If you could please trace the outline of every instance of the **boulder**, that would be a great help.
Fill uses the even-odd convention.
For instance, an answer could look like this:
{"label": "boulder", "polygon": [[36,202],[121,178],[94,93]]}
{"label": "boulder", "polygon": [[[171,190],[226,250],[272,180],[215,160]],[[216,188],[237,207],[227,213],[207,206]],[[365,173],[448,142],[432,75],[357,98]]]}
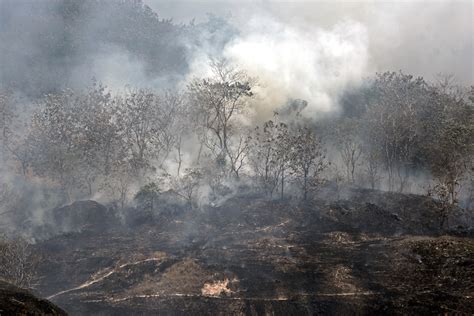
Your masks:
{"label": "boulder", "polygon": [[47,300],[35,297],[31,292],[0,280],[0,315],[67,315],[67,313],[63,310]]}

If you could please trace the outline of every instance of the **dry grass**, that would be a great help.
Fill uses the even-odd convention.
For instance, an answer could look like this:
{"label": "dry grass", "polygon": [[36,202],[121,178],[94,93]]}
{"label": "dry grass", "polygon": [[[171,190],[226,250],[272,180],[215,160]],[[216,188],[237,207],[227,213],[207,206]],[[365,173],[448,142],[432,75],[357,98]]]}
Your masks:
{"label": "dry grass", "polygon": [[358,288],[356,284],[356,280],[352,276],[352,271],[349,267],[342,265],[336,265],[329,275],[329,280],[328,284],[332,284],[336,289],[345,292],[357,292]]}
{"label": "dry grass", "polygon": [[228,288],[229,284],[229,280],[226,278],[222,281],[216,281],[212,283],[205,283],[202,289],[201,290],[202,295],[205,296],[216,296],[227,295],[233,292]]}
{"label": "dry grass", "polygon": [[204,283],[212,278],[213,274],[200,266],[195,260],[187,258],[173,265],[161,273],[148,274],[142,281],[131,288],[128,292],[128,294],[138,295],[143,294],[158,294],[162,295],[175,294],[198,295],[201,293],[201,289]]}
{"label": "dry grass", "polygon": [[328,238],[333,242],[344,244],[352,243],[354,242],[352,236],[345,232],[335,231],[337,232],[331,232],[327,234]]}

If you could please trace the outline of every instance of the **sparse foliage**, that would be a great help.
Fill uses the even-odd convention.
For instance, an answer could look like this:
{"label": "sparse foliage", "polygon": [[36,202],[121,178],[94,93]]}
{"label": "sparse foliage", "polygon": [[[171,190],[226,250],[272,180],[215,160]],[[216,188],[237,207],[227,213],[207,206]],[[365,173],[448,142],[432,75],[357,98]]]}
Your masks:
{"label": "sparse foliage", "polygon": [[177,179],[175,186],[175,191],[189,203],[193,208],[197,203],[197,196],[199,187],[203,179],[203,175],[201,170],[197,168],[187,168],[183,176]]}
{"label": "sparse foliage", "polygon": [[135,200],[145,209],[149,209],[149,210],[153,211],[155,207],[155,202],[159,195],[160,191],[160,189],[156,182],[150,182],[144,186],[139,190],[135,196]]}
{"label": "sparse foliage", "polygon": [[395,188],[395,179],[398,179],[398,191],[402,192],[406,187],[416,147],[419,141],[417,128],[418,110],[425,105],[427,93],[426,84],[422,78],[413,78],[413,76],[400,73],[387,72],[382,74],[378,74],[374,83],[375,97],[367,113],[366,122],[368,126],[368,138],[375,146],[379,152],[378,156],[381,158],[388,175],[388,186],[390,191]]}
{"label": "sparse foliage", "polygon": [[[473,167],[473,93],[454,85],[450,76],[433,85],[409,75],[390,72],[380,74],[364,85],[362,93],[354,92],[343,99],[345,113],[340,118],[328,117],[315,122],[302,117],[301,110],[309,106],[305,100],[294,100],[275,117],[252,130],[247,110],[253,95],[254,80],[244,72],[225,61],[214,61],[211,65],[211,76],[192,80],[185,91],[130,89],[114,94],[102,84],[94,82],[83,91],[67,89],[46,95],[37,102],[37,110],[21,124],[16,119],[11,93],[0,92],[0,127],[2,131],[3,152],[8,151],[9,166],[16,166],[26,181],[38,177],[62,189],[66,200],[91,197],[99,192],[108,196],[123,209],[135,193],[132,188],[141,187],[137,198],[154,197],[145,203],[152,208],[159,187],[142,186],[162,172],[173,177],[175,191],[195,206],[200,185],[210,189],[209,202],[231,192],[232,182],[244,176],[255,181],[259,190],[269,197],[295,195],[296,189],[304,200],[328,177],[339,185],[343,173],[347,183],[366,185],[374,189],[380,186],[389,190],[405,191],[409,189],[409,178],[416,171],[432,175],[434,186],[448,190],[450,204],[458,204],[460,191],[465,196],[472,192],[469,172]],[[350,111],[350,95],[356,96],[357,110]],[[331,172],[325,170],[335,153],[339,158],[332,161]],[[14,130],[22,124],[23,131]],[[324,144],[319,138],[324,135]]]}
{"label": "sparse foliage", "polygon": [[20,238],[10,239],[2,238],[0,241],[0,278],[19,287],[28,288],[32,286],[36,275],[36,267],[38,263],[38,257],[34,252],[30,244],[29,244],[24,240]]}
{"label": "sparse foliage", "polygon": [[13,95],[12,91],[8,90],[0,90],[0,138],[3,148],[7,145],[12,133],[12,127],[13,121],[15,117],[15,113],[13,101]]}
{"label": "sparse foliage", "polygon": [[246,154],[246,141],[244,136],[238,134],[239,117],[244,111],[247,104],[247,99],[253,96],[252,90],[251,80],[244,72],[237,69],[230,65],[225,61],[216,61],[212,63],[213,77],[204,79],[197,79],[192,82],[189,87],[191,103],[195,106],[196,110],[197,128],[200,139],[202,143],[212,154],[220,165],[227,165],[228,173],[238,177]]}
{"label": "sparse foliage", "polygon": [[359,122],[353,119],[344,119],[335,127],[335,137],[336,147],[337,147],[346,172],[347,181],[351,183],[355,183],[355,179],[356,169],[359,165],[362,154],[362,145],[360,138],[359,126]]}
{"label": "sparse foliage", "polygon": [[313,131],[306,127],[302,128],[299,128],[291,133],[290,162],[290,167],[301,187],[303,199],[308,200],[308,193],[315,189],[317,189],[322,180],[321,173],[328,165],[326,161],[324,151],[322,147],[321,142],[316,136]]}
{"label": "sparse foliage", "polygon": [[251,141],[250,154],[250,165],[257,179],[258,184],[264,193],[269,196],[272,197],[279,183],[283,165],[281,160],[286,158],[281,155],[281,149],[278,147],[282,145],[283,139],[287,133],[287,128],[286,124],[275,122],[271,120],[263,123],[263,128],[257,127],[255,130],[254,135]]}
{"label": "sparse foliage", "polygon": [[458,96],[442,93],[434,92],[432,96],[431,107],[427,115],[428,119],[425,120],[426,140],[423,147],[423,157],[428,168],[437,183],[437,187],[447,190],[450,203],[455,205],[458,201],[458,193],[462,182],[469,174],[469,170],[473,168],[474,162],[474,107],[466,103],[464,99]]}

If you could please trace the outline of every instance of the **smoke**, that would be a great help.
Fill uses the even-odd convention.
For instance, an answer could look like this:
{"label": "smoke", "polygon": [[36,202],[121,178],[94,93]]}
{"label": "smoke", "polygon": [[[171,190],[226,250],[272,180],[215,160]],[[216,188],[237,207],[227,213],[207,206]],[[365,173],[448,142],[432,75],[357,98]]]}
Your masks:
{"label": "smoke", "polygon": [[351,85],[357,85],[369,71],[368,35],[365,26],[358,22],[349,19],[341,21],[328,29],[314,25],[299,26],[289,25],[269,14],[253,15],[244,25],[240,25],[239,33],[224,45],[221,51],[209,50],[209,46],[194,50],[186,82],[192,78],[206,77],[211,74],[209,59],[214,57],[223,58],[247,72],[252,78],[256,78],[257,84],[254,90],[256,97],[252,103],[252,110],[257,120],[270,118],[276,111],[293,99],[305,99],[308,103],[301,113],[303,117],[315,119],[320,114],[338,110],[338,99],[341,92]]}
{"label": "smoke", "polygon": [[[356,85],[365,77],[377,72],[390,71],[401,71],[432,80],[440,73],[453,73],[460,84],[472,84],[473,65],[472,56],[472,1],[408,1],[395,2],[355,1],[298,1],[286,2],[274,0],[258,1],[181,1],[165,2],[146,0],[147,4],[157,11],[182,21],[188,21],[194,18],[200,22],[208,12],[231,16],[230,20],[240,33],[223,48],[221,55],[231,60],[259,79],[258,99],[253,106],[257,116],[267,117],[290,99],[306,99],[309,106],[301,113],[307,117],[314,118],[321,114],[338,110],[338,96],[347,86]],[[194,51],[189,74],[199,76],[206,74],[206,50]]]}
{"label": "smoke", "polygon": [[268,16],[263,19],[253,18],[247,27],[255,32],[244,32],[243,36],[229,43],[224,50],[224,55],[248,71],[251,76],[258,77],[261,84],[257,93],[260,97],[259,107],[262,107],[266,114],[276,106],[284,104],[289,100],[299,98],[308,101],[308,106],[304,108],[301,114],[306,117],[313,118],[322,112],[334,111],[337,107],[338,94],[350,84],[358,83],[367,72],[368,53],[367,48],[368,42],[367,33],[364,26],[354,21],[342,21],[329,30],[315,27],[304,30],[288,26]]}
{"label": "smoke", "polygon": [[[253,108],[257,118],[266,118],[290,99],[305,99],[309,104],[301,114],[309,118],[338,110],[339,95],[346,87],[356,85],[365,77],[377,71],[398,70],[432,79],[439,73],[453,73],[461,84],[472,84],[472,1],[404,1],[398,2],[352,1],[296,1],[286,2],[275,0],[249,1],[223,0],[205,1],[183,0],[171,1],[144,0],[144,9],[132,1],[93,1],[79,2],[43,1],[1,1],[0,36],[3,44],[0,49],[0,85],[12,86],[18,92],[34,97],[65,87],[82,88],[95,78],[115,90],[127,85],[159,89],[185,86],[188,79],[208,73],[208,57],[224,57],[234,62],[259,79],[258,92]],[[225,18],[208,17],[208,12]],[[156,18],[174,18],[172,22]]]}
{"label": "smoke", "polygon": [[263,15],[269,16],[287,26],[310,29],[316,27],[328,29],[345,20],[355,21],[365,26],[368,37],[368,47],[370,58],[371,71],[400,70],[431,79],[438,73],[454,73],[461,84],[471,84],[473,79],[472,58],[473,41],[472,34],[473,1],[437,0],[390,1],[381,1],[361,0],[357,1],[347,0],[342,1],[306,0],[281,1],[277,0],[249,1],[221,0],[208,1],[186,0],[166,1],[146,0],[145,3],[163,15],[185,22],[194,18],[198,21],[204,20],[209,12],[222,15],[231,15],[234,23],[239,29],[248,31],[247,25],[251,21],[259,18]]}
{"label": "smoke", "polygon": [[[454,73],[460,84],[473,84],[472,1],[415,1],[409,2],[343,1],[297,1],[285,2],[273,0],[253,1],[179,1],[143,0],[152,10],[135,1],[24,1],[0,0],[0,88],[5,86],[34,100],[45,93],[57,91],[64,87],[83,88],[94,78],[108,86],[111,91],[118,91],[126,86],[151,88],[157,90],[186,86],[190,79],[210,75],[209,58],[225,58],[258,79],[251,107],[253,120],[258,121],[270,118],[274,111],[283,112],[286,104],[301,105],[301,116],[315,120],[324,115],[338,112],[341,95],[349,88],[356,87],[368,76],[376,72],[399,70],[432,79],[439,73]],[[44,206],[40,205],[45,196],[54,195],[36,188],[22,188],[18,183],[14,189],[30,193],[31,201],[24,197],[24,205],[33,205],[39,209],[31,210],[31,221],[41,223],[44,209],[61,202],[51,199]],[[183,169],[191,165],[198,145],[194,138],[184,141]],[[176,160],[170,159],[165,162],[167,169],[178,169]],[[20,183],[6,177],[8,172],[0,170],[1,181]],[[203,186],[200,196],[210,196],[209,186]],[[206,16],[209,12],[225,18]],[[175,18],[173,22],[156,18]]]}
{"label": "smoke", "polygon": [[[253,105],[257,118],[268,118],[273,112],[292,99],[305,99],[309,105],[300,113],[307,118],[316,118],[322,114],[338,110],[339,95],[349,86],[356,86],[363,78],[376,72],[400,70],[433,79],[439,73],[455,73],[459,83],[472,83],[472,38],[469,34],[471,4],[456,2],[428,2],[420,1],[400,4],[367,2],[325,2],[297,1],[293,3],[282,3],[278,1],[264,1],[257,4],[248,2],[218,1],[197,4],[193,1],[177,2],[174,6],[169,3],[163,6],[153,1],[146,2],[154,8],[171,16],[177,16],[182,20],[193,17],[202,18],[204,12],[230,13],[233,25],[239,30],[239,34],[226,44],[220,55],[243,68],[252,76],[258,78],[257,97]],[[208,72],[206,56],[215,54],[202,49],[194,51],[189,76],[205,76]]]}
{"label": "smoke", "polygon": [[34,99],[46,93],[58,91],[66,87],[80,89],[88,85],[93,78],[103,82],[113,88],[121,88],[125,85],[163,89],[169,88],[176,84],[187,71],[186,50],[181,39],[184,38],[185,28],[162,19],[147,7],[136,1],[14,1],[6,0],[0,2],[0,39],[3,43],[0,47],[0,87],[12,88],[17,93]]}
{"label": "smoke", "polygon": [[146,88],[158,90],[160,89],[164,90],[173,88],[177,81],[182,80],[181,76],[172,73],[153,76],[147,76],[146,64],[141,60],[118,46],[104,45],[98,52],[89,56],[86,56],[85,60],[71,71],[70,84],[73,87],[84,87],[84,83],[90,83],[92,78],[97,81],[103,83],[112,91],[121,91],[127,86]]}

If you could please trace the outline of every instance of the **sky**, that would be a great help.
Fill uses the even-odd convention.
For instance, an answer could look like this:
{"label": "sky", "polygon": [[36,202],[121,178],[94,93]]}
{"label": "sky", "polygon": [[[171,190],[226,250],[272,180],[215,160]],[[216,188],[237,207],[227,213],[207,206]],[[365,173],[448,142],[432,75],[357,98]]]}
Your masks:
{"label": "sky", "polygon": [[282,26],[294,29],[295,32],[312,33],[322,30],[331,31],[342,23],[353,23],[355,28],[359,27],[365,33],[367,54],[367,73],[389,70],[399,70],[432,79],[439,74],[454,74],[459,83],[468,85],[473,83],[473,44],[474,28],[473,1],[320,1],[297,0],[289,1],[265,0],[219,0],[209,1],[189,0],[185,1],[145,0],[148,5],[164,18],[172,18],[176,21],[186,23],[194,19],[198,22],[205,20],[208,13],[229,17],[244,34],[258,32],[265,25],[260,25],[255,21],[271,21]]}
{"label": "sky", "polygon": [[[200,31],[194,34],[198,40],[173,35],[168,39],[149,29],[142,30],[129,25],[126,11],[108,12],[112,6],[98,5],[96,10],[87,11],[80,23],[64,23],[63,19],[46,12],[43,16],[38,8],[60,5],[61,1],[0,0],[0,36],[4,45],[0,46],[0,85],[3,77],[25,91],[40,86],[28,95],[37,95],[52,90],[62,83],[73,88],[81,87],[95,78],[117,92],[127,86],[160,89],[176,88],[184,90],[191,79],[211,76],[210,59],[224,58],[256,80],[254,109],[256,117],[263,119],[269,118],[277,107],[284,106],[293,100],[305,100],[308,104],[302,114],[312,119],[340,110],[339,101],[344,91],[357,87],[378,72],[399,71],[433,81],[440,75],[453,75],[457,83],[466,86],[473,85],[473,1],[346,1],[218,0],[207,1],[189,0],[142,0],[162,18],[185,24],[194,21]],[[220,23],[225,29],[213,33],[212,27],[199,28],[199,23],[207,21],[209,13],[224,18],[228,23]],[[146,47],[140,54],[134,48],[134,36],[139,37],[137,43]],[[100,42],[106,29],[115,34],[105,42]],[[116,43],[115,38],[125,38],[121,46]],[[125,37],[113,31],[123,32],[133,36]],[[166,45],[179,49],[168,52]],[[72,34],[71,42],[62,40]]]}

